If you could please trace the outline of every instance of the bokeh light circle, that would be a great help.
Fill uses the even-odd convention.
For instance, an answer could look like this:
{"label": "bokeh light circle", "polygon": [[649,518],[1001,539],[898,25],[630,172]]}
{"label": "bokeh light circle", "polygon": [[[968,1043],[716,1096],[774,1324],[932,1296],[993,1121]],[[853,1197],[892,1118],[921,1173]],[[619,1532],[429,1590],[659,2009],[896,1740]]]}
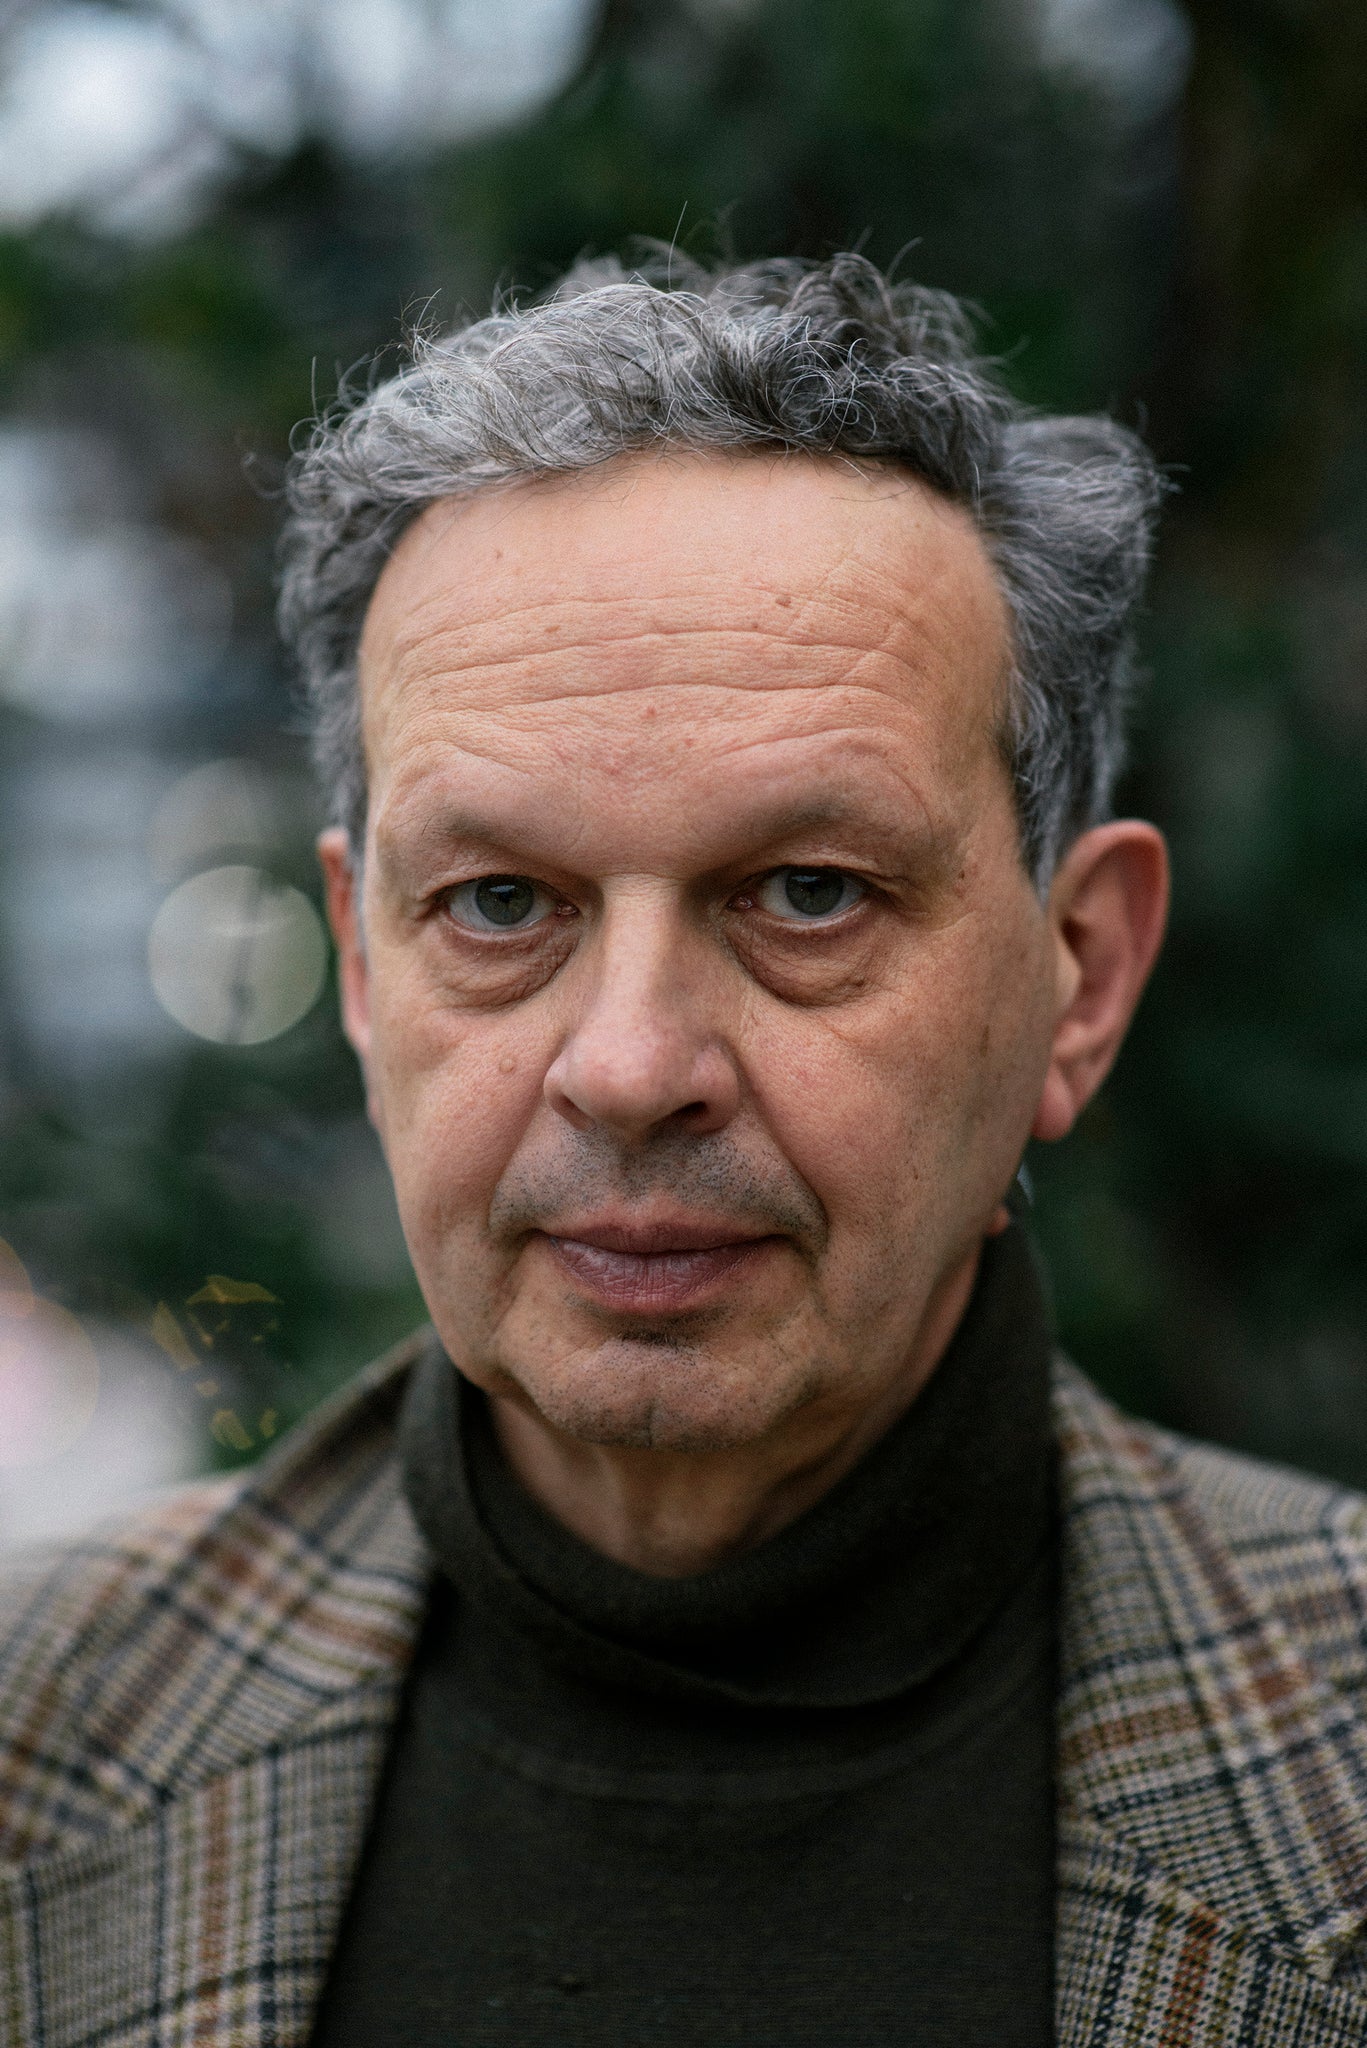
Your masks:
{"label": "bokeh light circle", "polygon": [[213,868],[189,878],[167,896],[157,913],[149,933],[148,960],[153,989],[160,1003],[177,1022],[196,1036],[222,1044],[252,1045],[277,1037],[301,1020],[314,1005],[323,987],[327,963],[327,942],[320,918],[307,897],[254,866],[232,865]]}
{"label": "bokeh light circle", "polygon": [[221,758],[202,762],[184,773],[163,793],[155,809],[148,832],[148,856],[157,879],[168,884],[226,857],[261,855],[279,840],[280,793],[254,762],[233,758]]}
{"label": "bokeh light circle", "polygon": [[36,1299],[28,1313],[16,1316],[0,1314],[0,1470],[42,1463],[67,1450],[81,1435],[93,1417],[99,1394],[99,1365],[92,1342],[74,1315],[50,1302]]}

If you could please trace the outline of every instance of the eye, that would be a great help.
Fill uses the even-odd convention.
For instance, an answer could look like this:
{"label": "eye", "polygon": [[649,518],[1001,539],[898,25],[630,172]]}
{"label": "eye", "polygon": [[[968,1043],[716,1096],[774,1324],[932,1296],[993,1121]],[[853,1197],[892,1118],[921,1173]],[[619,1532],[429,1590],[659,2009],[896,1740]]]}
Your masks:
{"label": "eye", "polygon": [[850,908],[866,895],[865,885],[856,878],[837,868],[788,866],[776,869],[762,879],[755,890],[755,900],[768,913],[789,922],[825,920],[831,918]]}
{"label": "eye", "polygon": [[553,915],[558,906],[558,900],[547,888],[524,876],[494,873],[457,886],[448,894],[445,905],[447,915],[460,926],[475,932],[485,932],[528,928]]}

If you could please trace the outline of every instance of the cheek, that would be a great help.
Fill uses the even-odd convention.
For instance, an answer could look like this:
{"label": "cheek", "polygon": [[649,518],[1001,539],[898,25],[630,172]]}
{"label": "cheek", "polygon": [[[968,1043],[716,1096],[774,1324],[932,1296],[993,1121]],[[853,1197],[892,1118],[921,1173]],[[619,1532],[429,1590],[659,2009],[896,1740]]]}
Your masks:
{"label": "cheek", "polygon": [[541,1102],[545,1057],[519,1011],[476,1018],[416,999],[399,977],[386,985],[386,999],[373,1005],[370,1082],[402,1219],[417,1259],[424,1244],[459,1233],[467,1242],[482,1229],[493,1190]]}
{"label": "cheek", "polygon": [[822,1202],[830,1230],[827,1283],[832,1282],[831,1258],[842,1266],[856,1247],[865,1253],[892,1241],[908,1217],[925,1154],[924,1125],[934,1084],[902,1017],[881,1000],[836,1012],[773,1011],[766,1031],[752,1038],[746,1061],[760,1119],[776,1147]]}
{"label": "cheek", "polygon": [[869,1000],[836,1010],[771,1012],[766,1045],[756,1042],[750,1063],[763,1117],[786,1155],[824,1203],[834,1232],[844,1227],[884,1246],[923,1230],[930,1215],[943,1212],[947,1229],[999,1195],[1023,1148],[1043,1077],[1048,1031],[1037,996],[1037,964],[1030,947],[992,951],[968,948],[923,958]]}

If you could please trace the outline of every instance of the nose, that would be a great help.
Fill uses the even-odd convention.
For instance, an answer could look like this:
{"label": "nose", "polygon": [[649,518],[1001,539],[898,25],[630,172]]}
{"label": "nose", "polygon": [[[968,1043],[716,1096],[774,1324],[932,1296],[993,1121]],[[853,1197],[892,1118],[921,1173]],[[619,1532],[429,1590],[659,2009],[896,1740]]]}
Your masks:
{"label": "nose", "polygon": [[544,1083],[548,1106],[578,1130],[602,1128],[629,1142],[644,1140],[669,1125],[700,1135],[722,1129],[735,1115],[740,1099],[740,1078],[732,1055],[718,1028],[717,964],[706,957],[706,940],[689,929],[667,902],[652,898],[614,906],[606,913],[574,991],[579,1006]]}

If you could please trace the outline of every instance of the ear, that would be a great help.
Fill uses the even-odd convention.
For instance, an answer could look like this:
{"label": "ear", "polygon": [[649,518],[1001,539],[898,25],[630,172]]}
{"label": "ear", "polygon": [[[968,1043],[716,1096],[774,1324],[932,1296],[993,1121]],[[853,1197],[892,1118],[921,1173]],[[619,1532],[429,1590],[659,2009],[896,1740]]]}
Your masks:
{"label": "ear", "polygon": [[1161,945],[1168,904],[1168,864],[1165,843],[1155,826],[1125,819],[1085,832],[1068,851],[1054,879],[1048,906],[1058,965],[1058,1008],[1049,1066],[1031,1135],[1050,1142],[1065,1136],[1111,1069]]}
{"label": "ear", "polygon": [[370,1033],[367,962],[364,948],[358,875],[352,861],[349,836],[343,827],[331,827],[319,835],[316,846],[324,877],[328,916],[338,951],[342,1019],[345,1033],[368,1076]]}

